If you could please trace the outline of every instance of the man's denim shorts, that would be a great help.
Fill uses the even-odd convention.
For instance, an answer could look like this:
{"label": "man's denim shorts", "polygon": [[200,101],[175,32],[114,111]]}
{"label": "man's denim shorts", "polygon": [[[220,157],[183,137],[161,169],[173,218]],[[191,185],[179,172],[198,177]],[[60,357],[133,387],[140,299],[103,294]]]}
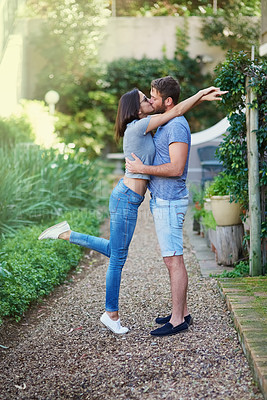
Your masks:
{"label": "man's denim shorts", "polygon": [[157,235],[159,244],[161,249],[161,253],[163,257],[167,257],[177,255],[183,255],[183,225],[185,216],[188,206],[188,196],[182,198],[178,200],[164,200],[159,198],[152,195],[150,202],[150,207],[154,220]]}

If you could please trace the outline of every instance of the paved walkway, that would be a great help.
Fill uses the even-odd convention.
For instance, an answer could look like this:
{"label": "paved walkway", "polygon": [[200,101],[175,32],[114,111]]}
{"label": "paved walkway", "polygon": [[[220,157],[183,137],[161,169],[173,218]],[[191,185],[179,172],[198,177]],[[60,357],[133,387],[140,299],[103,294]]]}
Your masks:
{"label": "paved walkway", "polygon": [[[202,275],[194,250],[187,235],[185,239],[185,261],[189,276],[188,304],[195,323],[187,332],[166,338],[153,338],[148,332],[156,327],[155,316],[168,314],[170,310],[169,278],[160,254],[149,209],[148,198],[141,207],[137,226],[123,273],[120,302],[122,323],[130,328],[128,335],[116,336],[100,324],[99,317],[103,311],[105,284],[105,275],[108,263],[107,259],[92,252],[81,261],[79,273],[73,274],[72,279],[60,287],[40,305],[33,308],[19,324],[8,324],[0,330],[1,342],[7,349],[0,348],[0,400],[67,400],[108,400],[122,399],[149,400],[190,400],[200,399],[237,400],[262,400],[263,396],[255,384],[250,367],[240,345],[230,314],[219,292],[216,280]],[[103,226],[104,236],[108,237],[108,225]]]}

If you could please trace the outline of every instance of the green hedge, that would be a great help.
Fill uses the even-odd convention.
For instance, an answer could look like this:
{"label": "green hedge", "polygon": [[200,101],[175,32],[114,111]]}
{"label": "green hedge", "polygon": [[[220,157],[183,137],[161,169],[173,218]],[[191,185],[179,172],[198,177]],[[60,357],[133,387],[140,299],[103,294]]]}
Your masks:
{"label": "green hedge", "polygon": [[0,147],[4,146],[8,148],[12,148],[14,146],[19,143],[33,143],[35,136],[32,128],[29,122],[25,116],[18,117],[16,116],[12,116],[8,118],[0,118]]}
{"label": "green hedge", "polygon": [[[195,59],[190,58],[187,52],[184,51],[182,57],[170,59],[164,58],[160,60],[147,58],[145,57],[139,60],[132,58],[123,58],[110,62],[107,67],[107,75],[105,80],[108,82],[109,86],[107,90],[116,95],[118,99],[124,93],[136,87],[149,96],[150,92],[150,85],[152,80],[164,76],[170,75],[179,81],[181,88],[181,101],[193,95],[199,90],[214,84],[212,78],[209,74],[203,75],[201,69],[200,63]],[[204,129],[205,129],[218,122],[224,116],[219,110],[214,102],[204,102],[201,106],[193,108],[186,114],[192,133]]]}
{"label": "green hedge", "polygon": [[[0,242],[1,247],[0,258],[0,323],[7,317],[12,317],[19,320],[32,303],[41,297],[50,293],[54,287],[64,282],[71,268],[76,267],[82,255],[84,248],[71,244],[62,240],[47,240],[39,241],[38,237],[41,232],[49,226],[49,224],[23,228],[19,230],[14,238],[9,238]],[[52,224],[59,222],[66,219],[74,230],[94,235],[98,235],[98,230],[101,219],[97,212],[92,212],[76,210],[67,213],[58,220],[53,221]]]}

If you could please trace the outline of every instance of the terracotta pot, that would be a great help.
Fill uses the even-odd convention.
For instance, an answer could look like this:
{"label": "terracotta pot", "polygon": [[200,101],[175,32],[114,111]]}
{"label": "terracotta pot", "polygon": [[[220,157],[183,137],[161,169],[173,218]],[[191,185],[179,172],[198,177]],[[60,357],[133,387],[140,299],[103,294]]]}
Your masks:
{"label": "terracotta pot", "polygon": [[241,223],[240,215],[242,211],[239,203],[234,202],[230,203],[230,195],[224,196],[211,196],[211,206],[213,215],[217,225],[222,226],[237,225]]}

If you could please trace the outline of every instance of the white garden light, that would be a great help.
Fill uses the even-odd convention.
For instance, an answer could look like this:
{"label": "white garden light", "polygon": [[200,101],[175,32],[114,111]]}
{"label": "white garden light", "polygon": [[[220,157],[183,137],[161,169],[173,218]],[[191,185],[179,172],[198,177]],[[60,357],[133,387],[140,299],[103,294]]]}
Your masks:
{"label": "white garden light", "polygon": [[55,111],[55,104],[59,101],[60,97],[58,93],[59,92],[53,91],[55,90],[51,90],[47,92],[45,96],[45,100],[49,107],[49,111],[51,115],[53,115]]}

